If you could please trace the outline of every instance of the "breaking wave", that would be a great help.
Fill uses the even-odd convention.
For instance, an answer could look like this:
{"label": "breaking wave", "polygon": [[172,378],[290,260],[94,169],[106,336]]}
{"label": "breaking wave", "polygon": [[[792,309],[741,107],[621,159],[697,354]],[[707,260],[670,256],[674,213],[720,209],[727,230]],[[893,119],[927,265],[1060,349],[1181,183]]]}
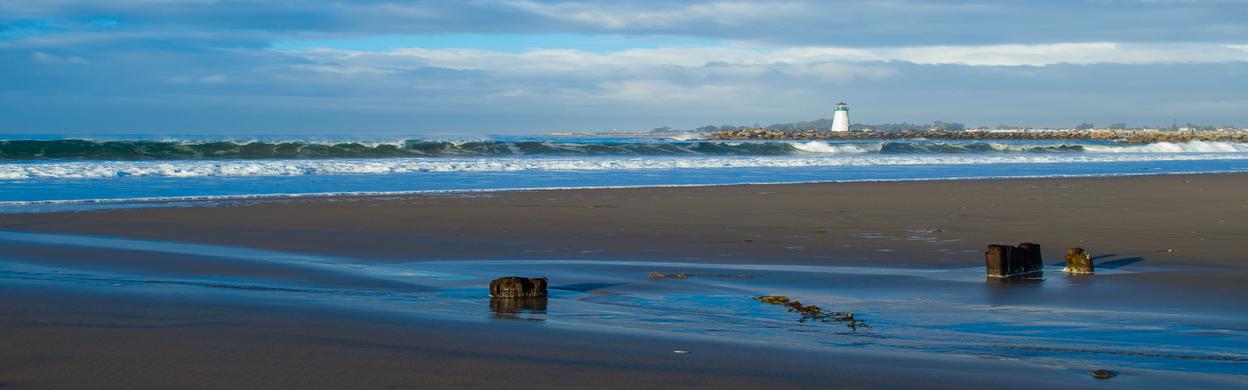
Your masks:
{"label": "breaking wave", "polygon": [[15,161],[66,160],[152,161],[205,160],[293,160],[316,159],[370,159],[434,157],[605,156],[786,156],[860,154],[1054,153],[1230,153],[1248,152],[1248,144],[1217,142],[1158,143],[1139,145],[1104,143],[1020,143],[909,141],[870,142],[779,141],[724,142],[720,141],[584,142],[512,141],[480,141],[462,142],[411,140],[389,143],[344,142],[336,143],[321,142],[149,141],[41,140],[0,141],[0,160]]}
{"label": "breaking wave", "polygon": [[1096,153],[1229,153],[1248,152],[1248,144],[1223,142],[1192,141],[1184,143],[1174,143],[1166,142],[1137,145],[1115,145],[1111,146],[1101,145],[1091,145],[1083,147],[1086,151]]}
{"label": "breaking wave", "polygon": [[224,141],[200,142],[156,141],[25,140],[21,141],[0,141],[0,160],[228,160],[373,158],[420,157],[513,156],[525,155],[548,156],[571,155],[780,155],[793,154],[798,151],[790,143],[776,142],[681,142],[589,143],[527,141],[478,141],[464,142],[411,140],[393,143],[371,143],[354,142],[332,143],[306,142],[240,142]]}
{"label": "breaking wave", "polygon": [[674,157],[567,157],[533,158],[517,157],[435,158],[234,160],[160,161],[42,161],[18,163],[0,163],[0,180],[109,178],[118,177],[176,177],[395,174],[417,172],[503,172],[526,171],[591,171],[742,168],[763,168],[956,164],[1026,164],[1198,160],[1248,160],[1248,154],[1237,153],[1195,154],[1155,153],[1151,154],[1103,153],[1060,154],[1054,153],[996,154],[868,154],[856,152],[838,155],[766,156]]}

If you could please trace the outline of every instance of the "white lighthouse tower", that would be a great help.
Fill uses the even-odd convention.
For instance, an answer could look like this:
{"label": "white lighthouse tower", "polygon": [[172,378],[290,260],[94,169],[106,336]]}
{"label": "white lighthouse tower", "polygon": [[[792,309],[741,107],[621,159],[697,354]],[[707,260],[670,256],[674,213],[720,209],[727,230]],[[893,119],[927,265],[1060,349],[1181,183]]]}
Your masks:
{"label": "white lighthouse tower", "polygon": [[831,131],[836,132],[845,132],[849,131],[848,107],[844,102],[840,102],[835,107],[835,111]]}

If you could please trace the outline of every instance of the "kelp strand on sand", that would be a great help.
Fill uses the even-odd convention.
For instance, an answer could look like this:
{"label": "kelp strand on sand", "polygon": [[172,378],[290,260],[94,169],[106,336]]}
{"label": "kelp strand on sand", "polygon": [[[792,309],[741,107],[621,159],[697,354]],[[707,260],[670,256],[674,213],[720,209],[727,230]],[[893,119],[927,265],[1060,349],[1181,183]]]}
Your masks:
{"label": "kelp strand on sand", "polygon": [[799,301],[793,300],[786,296],[760,296],[753,299],[764,303],[786,307],[789,311],[798,313],[802,316],[799,322],[811,321],[826,322],[840,322],[855,330],[860,327],[865,328],[871,327],[861,320],[856,320],[853,312],[837,312],[825,311],[821,308],[815,305],[802,305]]}
{"label": "kelp strand on sand", "polygon": [[670,278],[683,279],[693,277],[705,277],[728,278],[753,278],[754,274],[701,274],[679,273],[670,273],[650,272],[649,277],[653,279],[664,278]]}

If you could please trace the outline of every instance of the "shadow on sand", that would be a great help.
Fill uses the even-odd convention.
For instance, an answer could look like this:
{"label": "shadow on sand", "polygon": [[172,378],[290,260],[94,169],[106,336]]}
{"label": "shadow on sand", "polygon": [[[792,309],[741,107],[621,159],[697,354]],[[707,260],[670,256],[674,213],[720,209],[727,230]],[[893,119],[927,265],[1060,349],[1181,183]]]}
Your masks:
{"label": "shadow on sand", "polygon": [[1094,265],[1098,269],[1116,269],[1143,261],[1145,259],[1141,256],[1120,259],[1103,262],[1099,262]]}
{"label": "shadow on sand", "polygon": [[[1106,254],[1092,257],[1096,269],[1116,269],[1133,264],[1144,261],[1144,256],[1138,256],[1113,260],[1103,261],[1100,260],[1112,259],[1118,256],[1117,254]],[[1051,266],[1065,266],[1065,260],[1052,263]]]}

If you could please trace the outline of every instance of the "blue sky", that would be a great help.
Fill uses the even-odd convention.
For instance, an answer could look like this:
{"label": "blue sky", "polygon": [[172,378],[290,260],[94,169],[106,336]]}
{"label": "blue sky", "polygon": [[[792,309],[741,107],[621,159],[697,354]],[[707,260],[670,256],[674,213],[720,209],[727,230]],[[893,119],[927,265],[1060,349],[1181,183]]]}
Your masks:
{"label": "blue sky", "polygon": [[582,130],[643,130],[663,126],[690,128],[708,124],[766,124],[831,117],[831,105],[846,100],[856,123],[958,121],[973,125],[1069,126],[1082,122],[1145,125],[1182,121],[1248,127],[1248,0],[874,1],[513,1],[109,0],[0,0],[0,133],[291,134],[492,134]]}

